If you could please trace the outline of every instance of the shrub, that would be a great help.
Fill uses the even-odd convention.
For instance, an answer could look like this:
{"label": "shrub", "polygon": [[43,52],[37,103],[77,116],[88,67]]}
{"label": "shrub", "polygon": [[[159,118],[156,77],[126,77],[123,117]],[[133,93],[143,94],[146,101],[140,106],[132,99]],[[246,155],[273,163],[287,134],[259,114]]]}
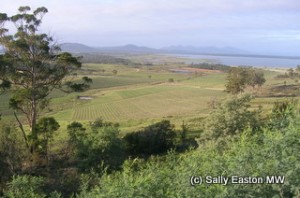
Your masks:
{"label": "shrub", "polygon": [[148,156],[154,154],[161,154],[167,152],[169,149],[174,148],[175,144],[175,140],[176,134],[174,128],[175,127],[169,123],[171,122],[167,120],[163,120],[163,121],[151,125],[140,131],[135,132],[126,134],[124,138],[125,142],[126,140],[126,145],[127,151],[129,155],[138,156]]}
{"label": "shrub", "polygon": [[111,170],[118,169],[123,162],[124,158],[123,145],[122,139],[119,138],[119,129],[115,126],[102,126],[102,125],[98,127],[94,125],[92,129],[87,130],[83,128],[81,124],[75,122],[68,126],[70,137],[70,143],[74,146],[76,159],[77,159],[79,168],[83,171],[88,171],[91,169],[102,171],[104,167],[108,167],[110,171]]}
{"label": "shrub", "polygon": [[44,179],[40,177],[37,177],[25,175],[23,176],[14,176],[12,181],[8,183],[9,189],[5,192],[5,196],[11,198],[21,197],[32,198],[42,198],[47,196],[42,192],[42,187],[44,183]]}
{"label": "shrub", "polygon": [[253,132],[258,131],[262,123],[260,117],[260,110],[256,110],[250,111],[250,103],[251,99],[252,99],[250,95],[245,95],[240,97],[235,97],[227,100],[211,113],[205,122],[204,130],[204,134],[205,138],[212,139],[217,139],[221,137],[232,136],[240,133],[249,127]]}

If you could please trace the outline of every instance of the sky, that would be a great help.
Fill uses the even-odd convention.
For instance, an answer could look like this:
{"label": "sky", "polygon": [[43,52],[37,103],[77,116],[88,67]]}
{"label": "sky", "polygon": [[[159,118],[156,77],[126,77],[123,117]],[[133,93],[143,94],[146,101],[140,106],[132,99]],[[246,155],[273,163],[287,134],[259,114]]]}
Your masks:
{"label": "sky", "polygon": [[72,42],[80,43],[91,46],[117,46],[129,44],[159,48],[167,46],[195,46],[234,47],[253,53],[266,54],[300,56],[300,0],[9,0],[0,0],[0,12],[10,15],[16,14],[19,6],[29,5],[32,9],[42,6],[46,7],[49,11],[44,19],[40,30],[53,36],[59,43]]}

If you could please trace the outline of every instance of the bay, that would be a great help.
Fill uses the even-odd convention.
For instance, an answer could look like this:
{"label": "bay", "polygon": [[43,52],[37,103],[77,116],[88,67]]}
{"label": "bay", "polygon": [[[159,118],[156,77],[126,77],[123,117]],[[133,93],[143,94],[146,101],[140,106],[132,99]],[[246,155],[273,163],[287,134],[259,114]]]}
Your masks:
{"label": "bay", "polygon": [[277,57],[276,58],[270,57],[254,57],[234,56],[208,55],[202,55],[182,54],[167,54],[169,55],[187,59],[186,63],[199,63],[203,62],[216,63],[228,65],[233,66],[245,66],[262,67],[283,68],[296,68],[299,64],[300,66],[300,58],[293,58],[283,57],[285,58]]}

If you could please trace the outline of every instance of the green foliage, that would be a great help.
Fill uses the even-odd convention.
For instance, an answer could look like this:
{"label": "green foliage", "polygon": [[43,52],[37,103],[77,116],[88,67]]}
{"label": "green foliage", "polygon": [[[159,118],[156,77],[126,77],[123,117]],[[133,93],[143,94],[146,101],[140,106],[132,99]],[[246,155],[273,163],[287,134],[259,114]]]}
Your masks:
{"label": "green foliage", "polygon": [[297,114],[298,100],[293,99],[291,100],[287,100],[280,102],[275,102],[270,116],[269,117],[269,123],[268,125],[270,129],[277,129],[282,131],[282,132],[286,130],[286,128],[290,125],[291,121],[295,118]]}
{"label": "green foliage", "polygon": [[168,82],[172,82],[170,83],[174,82],[174,79],[173,78],[169,78],[168,81]]}
{"label": "green foliage", "polygon": [[21,197],[32,198],[42,198],[47,196],[42,192],[42,188],[44,181],[44,179],[40,177],[37,177],[25,175],[23,176],[14,176],[12,181],[8,184],[9,187],[7,191],[5,191],[5,196],[9,198],[17,198]]}
{"label": "green foliage", "polygon": [[98,118],[93,122],[90,122],[90,126],[92,130],[97,130],[99,128],[113,126],[117,128],[118,126],[119,128],[119,124],[118,123],[106,122],[102,120],[104,119]]}
{"label": "green foliage", "polygon": [[169,150],[175,146],[175,139],[176,135],[173,124],[172,126],[169,120],[164,120],[149,126],[142,130],[133,133],[129,133],[125,135],[124,139],[126,142],[126,147],[129,155],[138,156],[147,156],[155,154],[160,154],[165,153]]}
{"label": "green foliage", "polygon": [[231,93],[234,94],[242,93],[246,86],[246,81],[247,73],[245,68],[231,67],[233,68],[230,68],[227,78],[227,82],[225,86],[226,87],[226,91]]}
{"label": "green foliage", "polygon": [[111,170],[117,169],[122,163],[124,159],[123,144],[122,140],[118,137],[119,135],[119,129],[115,126],[104,126],[94,127],[89,130],[84,129],[80,123],[75,122],[68,126],[68,129],[70,137],[70,143],[74,146],[76,158],[77,158],[79,168],[83,171],[89,171],[90,169],[94,169],[102,172],[104,167],[108,167],[110,171]]}
{"label": "green foliage", "polygon": [[[26,149],[26,145],[23,138],[17,129],[16,125],[12,122],[5,119],[0,124],[0,180],[0,196],[3,195],[3,189],[5,189],[5,183],[11,179],[12,175],[16,174],[21,172],[22,168],[27,166],[29,161],[28,160],[28,154]],[[0,121],[1,119],[1,113],[0,115]]]}
{"label": "green foliage", "polygon": [[94,83],[93,82],[92,79],[87,77],[83,77],[82,79],[83,83],[75,83],[71,81],[66,82],[65,84],[70,90],[71,91],[78,92],[82,92],[88,89],[89,87],[90,89],[90,84]]}
{"label": "green foliage", "polygon": [[248,80],[247,85],[248,85],[254,88],[255,88],[255,86],[261,87],[266,81],[266,79],[264,77],[264,73],[261,71],[254,69],[249,69],[247,73],[248,73],[247,82]]}
{"label": "green foliage", "polygon": [[[279,131],[266,128],[259,134],[253,134],[250,130],[246,129],[238,135],[240,137],[234,141],[228,141],[228,147],[219,152],[217,144],[213,142],[209,142],[205,145],[201,145],[198,150],[178,155],[174,153],[170,153],[162,158],[150,158],[147,162],[137,159],[129,160],[124,163],[123,170],[109,175],[104,175],[99,185],[83,196],[87,197],[229,197],[298,197],[300,194],[300,181],[299,177],[300,171],[300,135],[299,131],[300,127],[300,122],[293,122],[287,129],[284,135]],[[232,176],[247,177],[260,177],[264,178],[264,184],[233,184],[229,181],[228,185],[218,184],[210,184],[206,183],[205,176],[222,176],[231,178]],[[266,176],[285,176],[284,184],[267,184],[265,180]],[[201,185],[190,186],[190,180],[191,176],[202,176],[203,182]],[[77,197],[83,197],[82,194]]]}
{"label": "green foliage", "polygon": [[42,117],[38,122],[36,128],[37,126],[36,133],[37,131],[38,143],[38,151],[47,158],[48,158],[49,144],[49,143],[53,138],[54,132],[58,130],[60,126],[56,120],[52,117]]}
{"label": "green foliage", "polygon": [[[25,144],[24,143],[22,137],[20,137],[19,133],[16,128],[12,123],[2,124],[1,122],[0,127],[0,176],[1,174],[0,180],[0,184],[2,183],[12,176],[12,175],[17,173],[21,170],[22,162],[26,162],[28,156],[26,154]],[[0,189],[1,189],[1,185],[0,185]]]}
{"label": "green foliage", "polygon": [[40,119],[37,124],[38,132],[42,134],[48,139],[53,137],[53,132],[59,129],[60,126],[56,120],[52,117],[44,117]]}
{"label": "green foliage", "polygon": [[222,64],[206,63],[200,63],[194,64],[194,63],[190,65],[190,67],[195,68],[205,69],[214,70],[228,71],[230,68],[230,66]]}
{"label": "green foliage", "polygon": [[139,64],[135,63],[128,59],[116,57],[108,55],[99,54],[95,53],[80,53],[82,54],[78,54],[83,57],[81,61],[84,63],[94,63],[109,64],[113,64],[130,65],[137,65]]}
{"label": "green foliage", "polygon": [[252,132],[257,132],[262,125],[260,115],[260,110],[256,110],[250,111],[250,103],[251,99],[252,99],[250,95],[239,96],[241,97],[236,96],[231,99],[227,100],[216,109],[211,112],[211,113],[205,121],[204,131],[205,131],[204,137],[210,139],[214,139],[223,138],[227,136],[233,136],[238,134],[245,130],[245,129],[250,128]]}
{"label": "green foliage", "polygon": [[227,189],[228,197],[234,196],[238,194],[243,195],[247,194],[256,197],[282,197],[296,197],[300,195],[300,181],[298,176],[300,173],[300,169],[299,165],[300,159],[299,155],[297,154],[300,150],[299,133],[299,123],[287,128],[287,132],[284,136],[280,131],[277,131],[266,129],[263,134],[253,136],[252,134],[245,132],[237,143],[232,144],[232,148],[226,153],[225,158],[228,167],[226,173],[229,175],[254,176],[264,177],[269,176],[285,176],[284,184],[275,184],[271,185],[266,183],[253,185],[233,185]]}

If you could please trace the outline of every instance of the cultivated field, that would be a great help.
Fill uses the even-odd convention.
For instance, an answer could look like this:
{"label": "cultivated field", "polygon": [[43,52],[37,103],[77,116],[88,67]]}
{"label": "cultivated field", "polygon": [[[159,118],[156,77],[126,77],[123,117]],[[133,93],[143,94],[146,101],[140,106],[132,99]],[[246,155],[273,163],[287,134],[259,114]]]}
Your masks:
{"label": "cultivated field", "polygon": [[[170,119],[178,128],[183,121],[191,126],[198,126],[200,120],[207,116],[212,109],[212,103],[222,101],[228,94],[224,92],[224,86],[226,79],[226,74],[219,71],[210,71],[190,68],[180,59],[168,59],[163,56],[156,56],[151,55],[143,57],[133,57],[134,60],[146,60],[150,62],[152,57],[153,63],[151,66],[141,66],[137,67],[121,65],[103,64],[84,64],[82,71],[79,72],[77,79],[83,75],[87,75],[93,79],[93,84],[90,90],[82,93],[74,93],[68,94],[60,91],[56,91],[51,94],[52,101],[50,107],[43,113],[56,118],[64,125],[73,121],[88,122],[100,118],[106,121],[116,122],[120,123],[121,130],[126,131],[134,130],[161,119]],[[285,80],[286,86],[295,82],[291,80],[274,79],[281,71],[279,71],[265,71],[266,83],[259,91],[260,97],[253,101],[253,106],[257,107],[261,105],[265,108],[270,110],[272,104],[280,97],[270,97],[266,94],[272,87],[276,86],[283,85]],[[13,113],[7,108],[9,97],[7,93],[0,96],[0,109],[2,114],[9,115]],[[80,99],[81,96],[89,98],[87,99]],[[113,74],[113,70],[118,71]]]}

